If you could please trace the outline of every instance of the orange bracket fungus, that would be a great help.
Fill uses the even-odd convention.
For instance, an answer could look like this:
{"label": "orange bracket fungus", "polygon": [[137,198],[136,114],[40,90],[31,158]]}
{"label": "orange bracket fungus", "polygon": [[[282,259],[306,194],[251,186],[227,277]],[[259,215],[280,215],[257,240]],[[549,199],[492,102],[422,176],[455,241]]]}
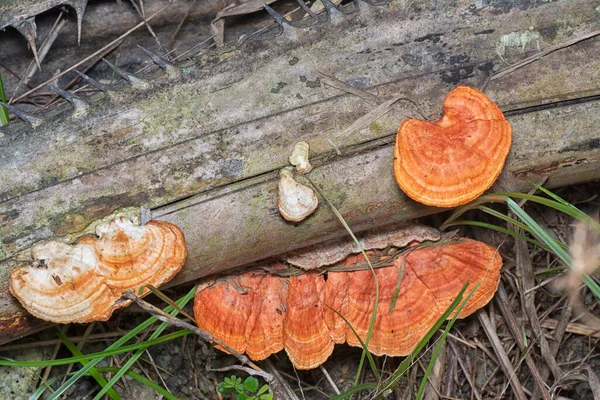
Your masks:
{"label": "orange bracket fungus", "polygon": [[[331,354],[336,343],[346,343],[360,348],[360,343],[348,325],[337,313],[343,316],[364,341],[367,334],[374,305],[375,281],[362,254],[352,255],[329,267],[306,271],[283,264],[278,264],[220,280],[211,285],[198,286],[194,305],[194,312],[198,326],[240,353],[247,353],[252,360],[260,360],[283,349],[297,369],[313,369],[324,363]],[[495,248],[473,239],[441,239],[421,245],[413,241],[405,252],[392,247],[385,250],[370,250],[366,253],[374,264],[379,286],[379,305],[368,350],[377,355],[407,356],[450,305],[465,283],[469,282],[469,290],[479,283],[479,287],[458,316],[466,317],[489,302],[497,289],[502,261]]]}
{"label": "orange bracket fungus", "polygon": [[182,232],[173,224],[162,221],[151,221],[143,226],[137,226],[124,218],[117,218],[96,228],[97,236],[85,236],[74,247],[57,241],[48,241],[32,247],[33,263],[10,271],[10,291],[33,316],[56,323],[103,321],[108,319],[114,310],[130,303],[120,300],[122,293],[128,290],[135,290],[145,285],[159,286],[173,278],[184,264],[187,253]]}
{"label": "orange bracket fungus", "polygon": [[444,114],[442,119],[433,123],[413,119],[405,120],[399,128],[394,149],[394,171],[397,183],[408,196],[423,204],[441,207],[454,207],[468,202],[479,196],[492,185],[500,174],[511,145],[512,129],[499,107],[495,104],[483,93],[471,87],[460,86],[450,92],[445,98],[443,108]]}

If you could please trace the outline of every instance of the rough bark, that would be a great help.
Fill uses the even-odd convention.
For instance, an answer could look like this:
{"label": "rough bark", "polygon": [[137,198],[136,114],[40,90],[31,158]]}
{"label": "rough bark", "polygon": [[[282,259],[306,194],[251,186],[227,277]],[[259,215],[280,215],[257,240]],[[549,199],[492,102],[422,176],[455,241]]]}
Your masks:
{"label": "rough bark", "polygon": [[[316,167],[308,176],[337,207],[353,229],[359,231],[440,211],[414,203],[401,193],[392,177],[392,143],[401,119],[419,116],[412,104],[399,101],[389,113],[363,129],[338,135],[378,103],[401,95],[417,101],[426,115],[441,113],[442,98],[459,83],[481,88],[489,75],[536,52],[536,41],[525,43],[536,32],[542,49],[596,29],[595,0],[539,4],[522,0],[520,6],[471,9],[461,1],[441,6],[417,1],[396,3],[383,7],[349,5],[346,15],[334,15],[304,29],[274,28],[225,51],[208,53],[186,67],[182,78],[172,79],[155,72],[148,77],[152,88],[142,90],[123,87],[104,98],[94,97],[94,105],[85,113],[73,114],[64,107],[44,116],[45,122],[34,130],[24,124],[13,124],[0,139],[0,260],[0,330],[7,338],[31,330],[35,323],[26,318],[6,289],[8,271],[16,265],[15,256],[39,240],[57,236],[77,237],[90,223],[124,206],[149,208],[151,217],[175,222],[183,228],[189,248],[189,260],[175,283],[185,282],[342,235],[345,231],[324,201],[315,214],[301,224],[285,223],[276,211],[276,177],[297,141],[309,141]],[[485,92],[505,110],[514,130],[513,146],[503,175],[494,189],[530,190],[530,182],[547,175],[549,188],[600,178],[600,147],[597,75],[600,65],[600,41],[591,39],[553,53],[489,84]],[[326,84],[322,73],[371,93],[359,98]],[[510,45],[507,34],[523,38],[524,48]]]}

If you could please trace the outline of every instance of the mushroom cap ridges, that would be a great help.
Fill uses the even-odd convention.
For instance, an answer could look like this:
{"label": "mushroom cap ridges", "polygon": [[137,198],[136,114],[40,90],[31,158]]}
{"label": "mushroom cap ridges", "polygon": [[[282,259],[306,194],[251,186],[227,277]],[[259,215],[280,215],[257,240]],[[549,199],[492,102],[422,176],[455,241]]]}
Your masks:
{"label": "mushroom cap ridges", "polygon": [[183,233],[177,226],[165,221],[150,221],[142,226],[138,226],[126,219],[118,218],[96,228],[98,237],[92,236],[85,237],[79,242],[93,245],[98,258],[98,269],[100,274],[106,278],[108,284],[116,290],[124,291],[137,288],[143,285],[159,286],[173,278],[180,270],[185,261],[187,254]]}
{"label": "mushroom cap ridges", "polygon": [[[357,266],[366,264],[363,255],[352,255],[336,265],[337,271],[330,271],[325,274],[311,271],[287,278],[251,271],[238,277],[225,279],[210,287],[198,289],[194,309],[198,326],[241,353],[246,351],[252,359],[262,359],[284,348],[297,369],[312,369],[323,363],[332,353],[334,344],[346,342],[353,346],[361,346],[354,333],[338,313],[342,315],[364,341],[368,332],[375,299],[375,281],[371,270],[355,270]],[[379,285],[379,306],[368,349],[374,354],[400,356],[409,354],[447,309],[466,282],[470,282],[466,293],[478,283],[481,283],[459,316],[464,317],[488,303],[497,289],[502,261],[495,248],[467,238],[417,248],[406,255],[393,258],[379,251],[369,251],[367,256],[389,261],[393,265],[374,269]],[[273,321],[268,330],[262,328],[257,331],[249,330],[264,313],[266,321]],[[250,352],[248,346],[249,332],[254,332],[255,348]],[[339,267],[347,267],[348,271],[339,271]]]}
{"label": "mushroom cap ridges", "polygon": [[84,246],[74,247],[58,242],[47,242],[34,247],[33,252],[35,259],[46,263],[44,268],[31,265],[15,269],[10,272],[10,290],[13,295],[18,298],[25,309],[38,318],[57,323],[77,322],[82,323],[107,320],[111,315],[114,303],[121,297],[119,293],[115,293],[106,283],[104,278],[96,274],[95,265],[96,259],[92,246]]}
{"label": "mushroom cap ridges", "polygon": [[97,231],[99,238],[92,236],[84,237],[74,247],[54,240],[38,244],[32,248],[33,263],[10,271],[10,291],[31,314],[39,318],[57,323],[82,323],[107,320],[115,309],[128,305],[129,301],[120,301],[123,292],[147,285],[159,286],[169,280],[181,269],[186,257],[186,249],[183,235],[177,227],[167,222],[151,221],[144,226],[136,226],[127,220],[118,218],[98,227]]}
{"label": "mushroom cap ridges", "polygon": [[449,93],[444,102],[444,117],[435,123],[411,119],[403,121],[398,131],[394,148],[394,171],[397,183],[408,196],[423,204],[442,207],[454,207],[468,202],[479,196],[493,184],[501,172],[510,149],[512,138],[512,128],[497,105],[481,92],[473,88],[460,86]]}
{"label": "mushroom cap ridges", "polygon": [[235,351],[242,353],[247,352],[250,357],[255,360],[261,360],[283,349],[283,320],[286,309],[284,305],[287,299],[287,280],[263,272],[251,271],[239,276],[226,279],[206,287],[199,286],[197,290],[194,305],[194,314],[199,328],[208,332]]}

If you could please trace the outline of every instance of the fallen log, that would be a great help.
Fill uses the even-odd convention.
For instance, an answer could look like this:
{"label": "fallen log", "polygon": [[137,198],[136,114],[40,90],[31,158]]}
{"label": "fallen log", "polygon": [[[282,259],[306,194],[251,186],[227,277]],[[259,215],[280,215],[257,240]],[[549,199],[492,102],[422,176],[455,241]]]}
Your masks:
{"label": "fallen log", "polygon": [[[271,256],[345,235],[345,230],[324,202],[312,217],[299,224],[286,223],[277,212],[276,187],[278,170],[288,164],[287,158],[296,142],[306,139],[312,147],[314,169],[307,176],[338,209],[354,231],[358,232],[440,211],[411,201],[398,188],[392,175],[392,143],[402,118],[419,116],[414,104],[405,101],[389,102],[389,110],[362,127],[352,123],[388,100],[409,96],[426,115],[440,114],[443,96],[459,83],[481,88],[493,73],[536,52],[536,40],[542,48],[564,42],[574,33],[592,32],[597,22],[594,0],[565,3],[550,3],[523,9],[483,10],[475,14],[454,4],[427,9],[410,6],[372,7],[362,3],[357,11],[354,4],[316,24],[302,29],[278,26],[223,52],[206,54],[183,70],[183,77],[170,77],[154,72],[146,88],[123,88],[99,99],[81,114],[60,108],[42,116],[37,128],[14,123],[0,139],[0,294],[0,342],[30,331],[39,323],[26,315],[7,291],[8,271],[19,263],[33,243],[55,236],[71,242],[89,230],[89,224],[123,207],[145,208],[143,219],[156,218],[176,223],[184,231],[189,250],[188,261],[174,283],[187,282]],[[549,188],[600,178],[600,88],[595,77],[600,66],[600,41],[592,39],[561,49],[498,79],[490,79],[485,92],[502,107],[514,129],[513,145],[503,174],[493,190],[527,190],[544,176]]]}

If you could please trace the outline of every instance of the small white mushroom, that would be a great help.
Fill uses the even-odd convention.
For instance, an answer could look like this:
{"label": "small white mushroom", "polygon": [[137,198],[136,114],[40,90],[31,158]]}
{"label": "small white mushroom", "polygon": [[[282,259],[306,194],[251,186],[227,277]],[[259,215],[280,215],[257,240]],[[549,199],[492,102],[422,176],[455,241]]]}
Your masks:
{"label": "small white mushroom", "polygon": [[280,170],[280,180],[278,186],[278,207],[281,215],[287,220],[293,222],[299,222],[303,220],[314,212],[318,205],[318,199],[315,191],[311,188],[296,182],[293,177],[292,167],[288,167]]}
{"label": "small white mushroom", "polygon": [[292,153],[292,154],[289,158],[289,162],[296,167],[296,171],[301,174],[305,174],[311,171],[313,167],[309,161],[309,145],[306,141],[302,141],[297,143],[296,144]]}

